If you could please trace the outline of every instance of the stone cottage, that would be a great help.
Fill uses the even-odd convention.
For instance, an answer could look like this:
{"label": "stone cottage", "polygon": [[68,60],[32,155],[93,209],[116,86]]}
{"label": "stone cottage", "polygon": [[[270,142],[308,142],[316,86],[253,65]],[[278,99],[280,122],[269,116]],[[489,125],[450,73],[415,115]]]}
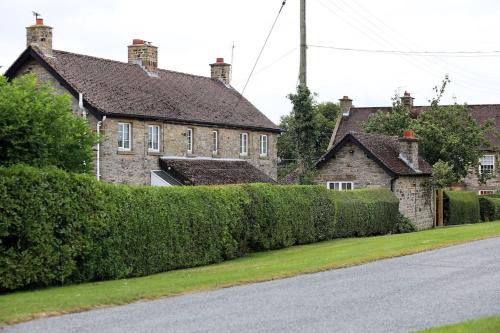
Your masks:
{"label": "stone cottage", "polygon": [[418,155],[418,140],[412,131],[405,131],[405,135],[400,138],[376,134],[369,134],[353,132],[347,133],[334,144],[320,159],[316,164],[316,174],[314,182],[333,190],[349,190],[361,188],[386,188],[391,190],[398,198],[400,202],[399,207],[401,213],[412,221],[419,230],[434,227],[434,205],[433,192],[429,185],[432,169],[430,165]]}
{"label": "stone cottage", "polygon": [[76,115],[87,118],[91,128],[100,134],[102,141],[96,146],[94,163],[96,177],[109,182],[165,186],[174,185],[221,184],[255,182],[274,182],[277,176],[277,139],[280,129],[230,85],[232,66],[219,57],[211,66],[211,78],[165,70],[158,67],[158,48],[147,42],[136,38],[128,48],[128,62],[121,62],[52,49],[52,27],[45,25],[43,19],[37,18],[35,25],[27,27],[27,48],[7,71],[5,75],[10,79],[29,73],[35,73],[41,82],[50,82],[58,92],[67,93],[72,96],[72,110]]}
{"label": "stone cottage", "polygon": [[[498,167],[500,160],[500,138],[493,133],[488,133],[487,139],[491,142],[491,147],[485,147],[483,151],[483,156],[480,161],[479,172],[491,172],[493,177],[484,184],[480,183],[475,170],[470,170],[469,174],[464,181],[464,187],[469,190],[474,191],[481,195],[490,194],[500,189],[500,173]],[[353,100],[345,95],[340,101],[341,116],[338,117],[335,129],[331,138],[329,148],[344,137],[348,133],[352,131],[357,132],[363,132],[363,125],[369,117],[377,112],[391,112],[393,107],[357,107],[353,106]],[[495,125],[496,130],[500,130],[500,104],[486,104],[482,105],[468,105],[472,116],[480,126],[488,121],[492,121]],[[401,103],[410,109],[411,113],[416,117],[425,110],[425,106],[414,106],[414,99],[409,93],[405,92],[401,99]]]}

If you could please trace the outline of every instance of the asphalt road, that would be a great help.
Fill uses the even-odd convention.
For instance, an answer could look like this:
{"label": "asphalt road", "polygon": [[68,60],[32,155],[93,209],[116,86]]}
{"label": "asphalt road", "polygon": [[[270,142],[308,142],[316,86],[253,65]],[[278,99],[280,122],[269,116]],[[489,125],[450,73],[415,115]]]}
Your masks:
{"label": "asphalt road", "polygon": [[356,267],[335,270],[280,280],[145,302],[38,320],[6,328],[5,332],[93,332],[299,332],[407,332],[489,315],[500,315],[500,237],[410,256],[380,261]]}

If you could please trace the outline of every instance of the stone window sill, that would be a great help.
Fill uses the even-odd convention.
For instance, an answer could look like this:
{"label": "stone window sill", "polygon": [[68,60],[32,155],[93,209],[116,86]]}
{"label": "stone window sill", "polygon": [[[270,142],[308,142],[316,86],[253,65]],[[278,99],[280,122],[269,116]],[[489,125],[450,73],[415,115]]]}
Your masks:
{"label": "stone window sill", "polygon": [[147,154],[151,156],[157,156],[164,155],[159,151],[148,151]]}
{"label": "stone window sill", "polygon": [[117,150],[117,154],[120,155],[134,155],[135,153],[134,151],[130,150]]}

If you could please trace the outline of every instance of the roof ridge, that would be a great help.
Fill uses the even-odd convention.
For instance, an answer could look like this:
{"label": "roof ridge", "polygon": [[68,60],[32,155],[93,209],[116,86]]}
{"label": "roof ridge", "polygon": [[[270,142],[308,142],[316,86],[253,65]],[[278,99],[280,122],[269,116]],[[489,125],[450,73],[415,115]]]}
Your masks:
{"label": "roof ridge", "polygon": [[[55,52],[84,57],[105,61],[121,64],[123,65],[136,66],[136,64],[132,64],[123,61],[106,58],[100,57],[84,54],[67,51],[54,49]],[[169,72],[171,73],[183,75],[200,78],[210,80],[214,80],[210,77],[188,73],[172,70],[168,69],[158,68],[159,71]]]}

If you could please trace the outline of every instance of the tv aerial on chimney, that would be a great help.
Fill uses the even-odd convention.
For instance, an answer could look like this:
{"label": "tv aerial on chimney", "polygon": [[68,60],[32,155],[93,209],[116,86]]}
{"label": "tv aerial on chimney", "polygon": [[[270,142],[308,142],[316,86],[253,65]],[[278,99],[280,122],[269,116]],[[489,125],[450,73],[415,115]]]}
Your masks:
{"label": "tv aerial on chimney", "polygon": [[34,11],[32,11],[33,15],[37,20],[40,16],[41,18],[41,14]]}

